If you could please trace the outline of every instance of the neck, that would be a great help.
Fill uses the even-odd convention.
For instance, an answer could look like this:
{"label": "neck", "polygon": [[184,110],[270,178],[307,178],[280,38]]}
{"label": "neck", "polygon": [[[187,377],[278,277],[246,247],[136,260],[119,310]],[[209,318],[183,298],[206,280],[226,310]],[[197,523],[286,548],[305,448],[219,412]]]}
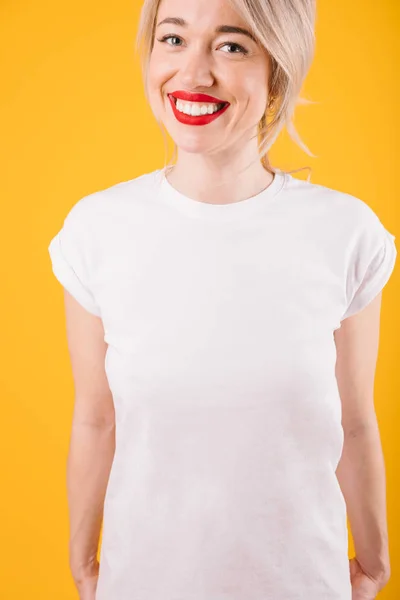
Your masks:
{"label": "neck", "polygon": [[171,169],[167,167],[166,176],[171,185],[180,192],[196,200],[214,204],[224,204],[242,201],[259,193],[268,187],[273,180],[273,173],[265,169],[260,160],[254,162],[247,168],[243,166],[228,165],[218,168],[214,165],[210,165],[200,161],[195,162],[196,156],[191,154],[191,160],[179,160]]}

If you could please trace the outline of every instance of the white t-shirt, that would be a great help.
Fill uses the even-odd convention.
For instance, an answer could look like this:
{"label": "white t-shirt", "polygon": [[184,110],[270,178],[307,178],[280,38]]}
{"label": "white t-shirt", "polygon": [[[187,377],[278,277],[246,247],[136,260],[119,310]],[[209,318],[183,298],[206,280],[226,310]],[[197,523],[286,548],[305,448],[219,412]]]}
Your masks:
{"label": "white t-shirt", "polygon": [[336,348],[333,334],[343,319],[360,311],[377,295],[389,279],[396,260],[395,239],[368,205],[354,196],[278,172],[269,188],[243,201],[222,205],[203,203],[178,192],[159,169],[93,193],[75,203],[49,247],[55,277],[90,312],[102,318],[107,345],[105,367],[116,411],[116,449],[105,500],[97,600],[351,600],[346,505],[335,473],[342,451],[341,403],[335,375]]}

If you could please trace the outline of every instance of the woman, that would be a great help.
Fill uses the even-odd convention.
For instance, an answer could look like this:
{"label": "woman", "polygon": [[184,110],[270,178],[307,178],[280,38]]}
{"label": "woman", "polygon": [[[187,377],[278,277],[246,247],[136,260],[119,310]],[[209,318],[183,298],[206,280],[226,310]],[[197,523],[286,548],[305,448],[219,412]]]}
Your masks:
{"label": "woman", "polygon": [[[394,239],[367,204],[351,195],[297,179],[271,166],[266,154],[284,123],[295,137],[290,120],[313,55],[315,6],[313,0],[246,0],[147,0],[143,6],[139,30],[147,95],[156,119],[168,130],[180,152],[172,168],[157,169],[82,198],[72,208],[49,247],[54,273],[65,288],[69,346],[75,383],[75,406],[68,474],[71,533],[70,566],[82,600],[373,600],[390,576],[381,449],[373,402],[373,379],[378,340],[381,293],[397,260]],[[350,518],[357,556],[349,562],[346,508]],[[99,564],[96,558],[102,515],[104,528]]]}

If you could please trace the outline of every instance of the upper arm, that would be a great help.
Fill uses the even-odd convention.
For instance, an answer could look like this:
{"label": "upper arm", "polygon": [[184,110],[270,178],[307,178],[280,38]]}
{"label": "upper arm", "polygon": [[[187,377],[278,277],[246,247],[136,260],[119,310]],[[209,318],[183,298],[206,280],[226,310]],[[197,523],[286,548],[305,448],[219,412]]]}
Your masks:
{"label": "upper arm", "polygon": [[357,202],[356,222],[352,224],[352,242],[347,253],[346,274],[346,300],[345,309],[342,315],[340,327],[334,331],[337,358],[336,363],[336,376],[342,404],[342,424],[345,432],[353,432],[376,421],[374,402],[374,385],[379,343],[382,292],[394,269],[397,253],[394,236],[383,225],[375,213],[365,203]]}
{"label": "upper arm", "polygon": [[105,371],[105,358],[108,344],[104,341],[104,330],[101,318],[88,312],[64,287],[64,299],[66,319],[67,340],[73,376],[75,393],[74,416],[75,421],[93,424],[102,426],[114,423],[115,419],[113,399]]}
{"label": "upper arm", "polygon": [[368,305],[354,315],[343,320],[341,327],[334,332],[337,353],[336,370],[336,375],[342,406],[342,423],[345,433],[352,432],[369,425],[376,420],[374,402],[374,384],[379,345],[380,323],[382,292],[380,292]]}
{"label": "upper arm", "polygon": [[92,279],[97,253],[92,234],[96,219],[95,204],[89,197],[82,199],[74,205],[67,215],[62,227],[52,239],[48,248],[54,274],[63,287],[66,318],[67,340],[73,375],[75,392],[74,419],[87,423],[99,425],[109,424],[114,421],[114,405],[105,370],[105,363],[107,344],[104,339],[104,331],[100,305],[93,289]]}

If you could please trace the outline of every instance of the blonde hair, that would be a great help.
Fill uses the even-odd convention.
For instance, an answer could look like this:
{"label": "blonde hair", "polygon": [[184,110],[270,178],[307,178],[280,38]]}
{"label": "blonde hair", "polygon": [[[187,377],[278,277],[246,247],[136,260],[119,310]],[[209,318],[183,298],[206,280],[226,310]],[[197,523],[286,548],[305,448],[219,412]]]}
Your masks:
{"label": "blonde hair", "polygon": [[[313,60],[315,48],[315,32],[316,0],[293,0],[289,3],[285,0],[228,0],[233,8],[243,19],[269,55],[271,62],[268,102],[263,115],[258,124],[257,138],[259,159],[266,170],[273,172],[277,171],[269,162],[268,152],[284,126],[293,140],[310,156],[315,157],[301,139],[293,123],[293,117],[297,104],[316,104],[312,101],[299,96],[302,86]],[[139,54],[144,81],[145,95],[148,100],[147,81],[148,65],[153,46],[157,14],[160,0],[144,0],[141,12],[136,40],[136,50]],[[309,182],[312,168],[307,166],[289,172],[291,173],[305,169],[310,169]],[[176,155],[177,147],[174,143],[174,151],[171,161]],[[166,149],[167,143],[164,135]]]}

